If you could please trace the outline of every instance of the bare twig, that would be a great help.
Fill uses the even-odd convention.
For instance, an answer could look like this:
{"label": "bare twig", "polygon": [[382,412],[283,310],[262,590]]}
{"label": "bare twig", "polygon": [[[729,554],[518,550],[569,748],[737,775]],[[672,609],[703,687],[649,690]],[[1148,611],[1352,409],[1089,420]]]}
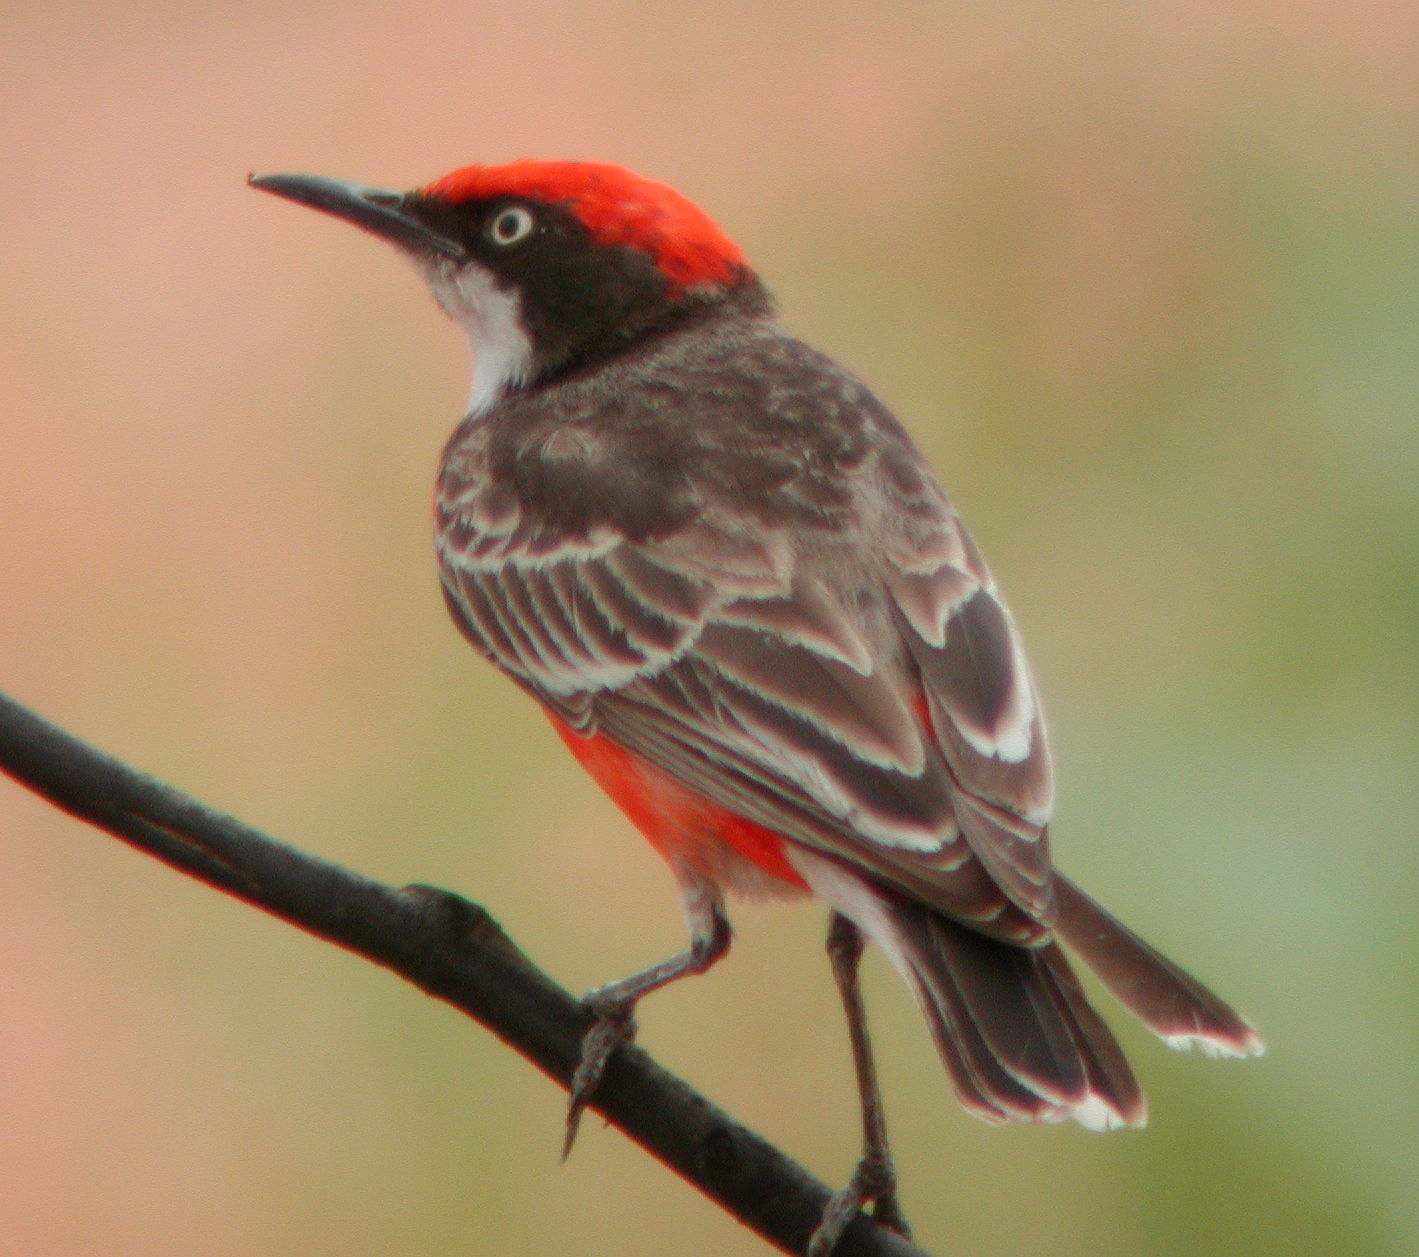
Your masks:
{"label": "bare twig", "polygon": [[[190,875],[390,969],[429,994],[444,1000],[483,1024],[565,1088],[569,1083],[590,1018],[577,1001],[532,964],[484,909],[443,890],[427,887],[392,888],[282,844],[120,763],[0,694],[0,769],[54,804]],[[638,1047],[625,1046],[613,1056],[590,1106],[769,1242],[789,1253],[803,1253],[829,1199],[829,1189],[789,1158],[663,1069]],[[925,1257],[923,1251],[861,1215],[846,1229],[835,1252],[841,1257]]]}

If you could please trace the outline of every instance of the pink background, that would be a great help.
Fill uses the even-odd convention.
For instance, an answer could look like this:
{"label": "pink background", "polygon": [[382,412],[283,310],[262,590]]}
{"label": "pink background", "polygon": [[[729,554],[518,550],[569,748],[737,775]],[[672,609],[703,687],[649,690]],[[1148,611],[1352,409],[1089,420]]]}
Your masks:
{"label": "pink background", "polygon": [[[989,1131],[959,1114],[908,997],[876,960],[867,974],[908,1211],[928,1249],[963,1254],[1401,1254],[1419,1251],[1415,884],[1419,346],[1419,8],[1374,0],[1226,5],[602,3],[7,4],[0,25],[0,687],[118,755],[289,841],[393,882],[441,882],[488,906],[540,963],[577,991],[678,948],[682,926],[664,870],[570,762],[535,710],[457,640],[438,598],[427,530],[428,482],[466,390],[465,348],[394,254],[331,221],[245,189],[246,172],[309,171],[407,187],[467,162],[537,155],[617,160],[678,185],[718,217],[778,290],[789,323],[860,370],[919,435],[982,543],[1030,641],[1060,753],[1059,860],[1135,926],[1248,1010],[1273,1044],[1264,1062],[1237,1065],[1174,1057],[1115,1014],[1153,1103],[1149,1131],[1101,1138],[1071,1129]],[[556,1164],[562,1096],[484,1033],[373,968],[189,882],[0,783],[0,1252],[52,1256],[516,1253],[758,1254],[764,1245],[595,1121],[568,1166]],[[831,1181],[855,1158],[856,1116],[844,1035],[811,910],[744,907],[737,950],[715,974],[658,996],[641,1016],[645,1046]]]}

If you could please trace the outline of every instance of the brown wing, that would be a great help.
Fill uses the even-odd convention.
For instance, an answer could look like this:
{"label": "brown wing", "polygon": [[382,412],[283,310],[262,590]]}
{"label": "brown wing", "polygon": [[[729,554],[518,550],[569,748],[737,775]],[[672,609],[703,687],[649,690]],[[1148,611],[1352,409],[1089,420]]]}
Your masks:
{"label": "brown wing", "polygon": [[959,822],[973,851],[1014,902],[1041,921],[1052,920],[1054,901],[1047,829],[1053,806],[1053,781],[1044,722],[1019,634],[987,568],[963,525],[950,513],[934,535],[920,533],[888,561],[885,581],[901,616],[901,640],[919,676],[937,746],[950,771]]}
{"label": "brown wing", "polygon": [[438,505],[439,549],[445,594],[461,628],[490,659],[582,731],[600,730],[702,793],[799,842],[852,863],[962,919],[1010,937],[1037,936],[1053,912],[1045,830],[1050,804],[1050,777],[1043,727],[1015,631],[974,548],[919,457],[894,425],[879,429],[851,467],[834,466],[832,493],[786,476],[778,492],[842,507],[820,527],[805,527],[803,513],[749,510],[709,482],[697,484],[697,507],[680,526],[640,539],[608,520],[573,532],[550,528],[492,476],[466,440],[454,473],[445,475]]}

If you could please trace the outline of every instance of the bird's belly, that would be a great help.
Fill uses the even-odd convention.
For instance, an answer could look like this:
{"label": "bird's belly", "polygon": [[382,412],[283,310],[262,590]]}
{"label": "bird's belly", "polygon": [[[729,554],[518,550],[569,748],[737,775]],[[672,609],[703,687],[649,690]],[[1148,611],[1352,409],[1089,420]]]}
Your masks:
{"label": "bird's belly", "polygon": [[672,867],[704,878],[722,889],[758,899],[808,893],[807,885],[786,856],[787,838],[700,795],[602,734],[582,735],[554,716],[552,724],[579,762]]}

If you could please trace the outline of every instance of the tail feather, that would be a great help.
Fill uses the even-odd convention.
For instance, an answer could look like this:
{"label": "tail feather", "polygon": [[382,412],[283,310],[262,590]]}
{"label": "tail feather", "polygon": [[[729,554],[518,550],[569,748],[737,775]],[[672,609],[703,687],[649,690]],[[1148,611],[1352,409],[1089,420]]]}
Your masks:
{"label": "tail feather", "polygon": [[908,964],[909,981],[923,1011],[936,1046],[964,1108],[992,1125],[1012,1121],[1042,1120],[1055,1106],[1039,1096],[1007,1071],[973,1019],[956,982],[947,973],[938,975],[934,981],[917,978]]}
{"label": "tail feather", "polygon": [[1241,1015],[1156,951],[1061,874],[1055,877],[1058,904],[1057,933],[1094,971],[1107,988],[1145,1024],[1174,1048],[1198,1047],[1211,1055],[1257,1056],[1265,1049],[1259,1034]]}
{"label": "tail feather", "polygon": [[1089,1002],[1062,950],[1056,943],[1040,949],[1041,959],[1049,966],[1057,990],[1067,1001],[1078,1035],[1078,1046],[1085,1065],[1090,1095],[1111,1097],[1112,1103],[1099,1105],[1092,1115],[1078,1118],[1082,1123],[1094,1129],[1109,1129],[1120,1124],[1142,1126],[1147,1120],[1146,1102],[1142,1091],[1113,1033]]}
{"label": "tail feather", "polygon": [[891,945],[921,1004],[940,1052],[966,1105],[990,1121],[1041,1120],[1082,1097],[1084,1071],[1059,1050],[1072,1042],[1052,1005],[1047,1016],[1041,1019],[1010,963],[1005,948],[907,900],[890,900],[884,917],[893,929]]}
{"label": "tail feather", "polygon": [[1081,1098],[1085,1076],[1060,1009],[1031,979],[1032,956],[1018,947],[1006,946],[933,913],[918,910],[913,903],[893,903],[888,915],[897,925],[918,979],[934,999],[948,996],[960,1020],[973,1027],[999,1066],[1034,1094],[1058,1105],[1069,1105]]}
{"label": "tail feather", "polygon": [[884,914],[892,935],[887,947],[904,970],[925,1012],[939,1051],[967,1107],[993,1120],[1057,1121],[1070,1117],[1092,1128],[1142,1124],[1146,1116],[1140,1088],[1112,1034],[1088,1004],[1059,947],[1054,943],[1028,948],[991,939],[913,901],[891,897]]}
{"label": "tail feather", "polygon": [[[1142,1091],[1113,1033],[1091,1006],[1057,940],[1029,946],[993,938],[904,893],[864,877],[839,862],[796,848],[789,859],[815,892],[858,925],[884,951],[914,991],[963,1106],[989,1122],[1075,1120],[1093,1129],[1143,1125],[1147,1119]],[[1221,1055],[1251,1055],[1261,1051],[1261,1039],[1244,1019],[1109,915],[1067,879],[1056,875],[1059,914],[1055,934],[1089,964],[1120,1001],[1175,1047],[1196,1044]]]}

